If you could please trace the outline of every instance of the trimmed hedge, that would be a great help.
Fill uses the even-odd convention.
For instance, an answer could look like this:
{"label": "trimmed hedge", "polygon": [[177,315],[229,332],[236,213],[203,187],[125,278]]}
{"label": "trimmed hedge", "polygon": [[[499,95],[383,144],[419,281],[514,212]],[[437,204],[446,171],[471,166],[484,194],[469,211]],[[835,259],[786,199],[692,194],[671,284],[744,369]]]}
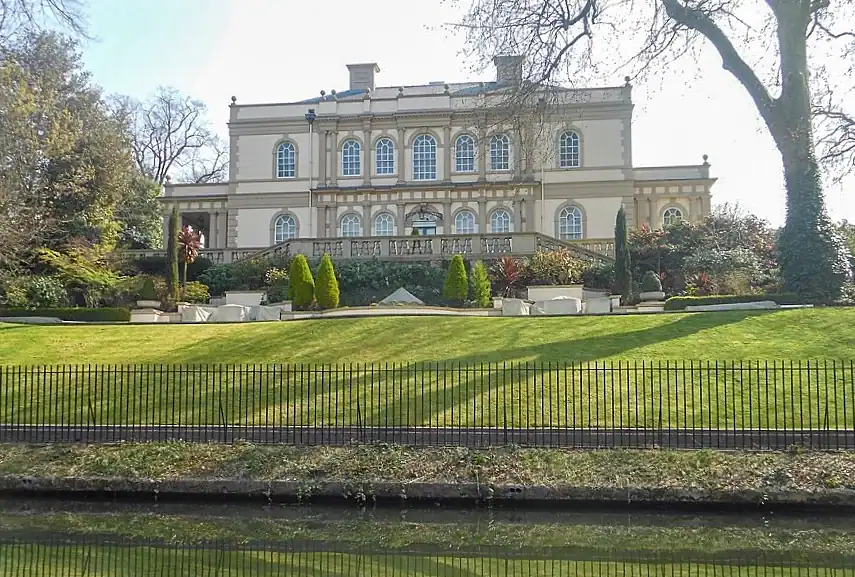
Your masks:
{"label": "trimmed hedge", "polygon": [[0,317],[43,317],[58,318],[64,321],[93,322],[125,322],[130,320],[130,310],[126,308],[53,308],[23,309],[19,308],[7,309],[0,308]]}
{"label": "trimmed hedge", "polygon": [[693,296],[673,297],[666,300],[664,307],[665,311],[683,310],[688,306],[700,306],[711,305],[744,303],[764,301],[773,301],[780,305],[802,304],[805,301],[797,295],[790,293],[782,293],[780,294],[748,295],[718,295],[694,297]]}

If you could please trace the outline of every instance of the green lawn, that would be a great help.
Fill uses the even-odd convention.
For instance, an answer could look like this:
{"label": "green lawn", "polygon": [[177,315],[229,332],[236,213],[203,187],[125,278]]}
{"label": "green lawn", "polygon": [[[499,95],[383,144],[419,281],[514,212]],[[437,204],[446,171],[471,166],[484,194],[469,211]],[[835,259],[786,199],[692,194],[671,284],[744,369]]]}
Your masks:
{"label": "green lawn", "polygon": [[[210,424],[498,426],[608,426],[658,428],[848,428],[855,424],[855,386],[851,361],[855,343],[855,309],[824,309],[755,313],[746,312],[587,318],[399,318],[345,319],[262,324],[150,326],[0,326],[0,416],[8,424]],[[21,375],[9,366],[62,363],[98,364],[117,363],[125,367],[37,370]],[[163,368],[160,364],[260,363],[251,368]],[[759,364],[696,365],[684,370],[683,360],[761,360]],[[794,371],[780,361],[803,361],[830,358],[835,370],[819,365]],[[623,362],[619,370],[601,371],[602,360]],[[409,362],[444,363],[418,367],[392,364]],[[623,361],[655,361],[643,369]],[[565,366],[566,361],[592,363],[583,367]],[[505,363],[536,362],[538,367],[500,364]],[[125,366],[142,363],[158,364],[144,369]],[[663,371],[661,360],[679,361]]]}
{"label": "green lawn", "polygon": [[566,318],[397,317],[323,320],[249,324],[152,326],[44,326],[0,325],[0,364],[117,363],[328,363],[373,362],[590,361],[604,359],[658,360],[707,359],[850,359],[855,349],[855,308],[832,309]]}

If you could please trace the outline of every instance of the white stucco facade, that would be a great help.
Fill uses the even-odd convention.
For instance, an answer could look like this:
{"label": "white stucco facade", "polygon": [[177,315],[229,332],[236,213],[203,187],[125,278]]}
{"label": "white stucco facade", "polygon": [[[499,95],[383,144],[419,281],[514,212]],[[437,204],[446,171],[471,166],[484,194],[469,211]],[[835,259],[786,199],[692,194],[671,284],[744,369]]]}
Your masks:
{"label": "white stucco facade", "polygon": [[186,219],[205,229],[209,248],[261,249],[291,238],[329,239],[344,236],[412,236],[414,227],[423,234],[504,234],[535,232],[570,241],[594,241],[612,238],[616,212],[623,206],[631,226],[661,227],[664,219],[698,219],[709,213],[712,183],[707,161],[694,166],[635,168],[632,163],[632,107],[631,85],[564,91],[535,115],[527,112],[508,114],[501,95],[514,80],[499,61],[497,82],[375,87],[375,64],[350,65],[351,89],[337,94],[324,94],[298,103],[244,104],[233,99],[230,109],[230,181],[215,185],[166,185],[163,202],[170,207],[175,202]]}

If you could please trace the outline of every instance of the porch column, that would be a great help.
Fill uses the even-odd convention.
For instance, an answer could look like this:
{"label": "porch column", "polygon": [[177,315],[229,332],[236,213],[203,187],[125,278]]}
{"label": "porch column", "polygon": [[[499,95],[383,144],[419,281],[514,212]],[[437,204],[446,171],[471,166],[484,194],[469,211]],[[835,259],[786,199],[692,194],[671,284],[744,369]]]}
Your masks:
{"label": "porch column", "polygon": [[371,216],[371,205],[367,204],[362,205],[363,217],[363,236],[373,236],[373,220]]}
{"label": "porch column", "polygon": [[406,219],[405,206],[402,202],[397,205],[396,225],[397,227],[397,236],[405,236],[405,221]]}
{"label": "porch column", "polygon": [[208,213],[209,217],[209,237],[207,240],[207,248],[218,248],[219,236],[219,211],[211,213]]}

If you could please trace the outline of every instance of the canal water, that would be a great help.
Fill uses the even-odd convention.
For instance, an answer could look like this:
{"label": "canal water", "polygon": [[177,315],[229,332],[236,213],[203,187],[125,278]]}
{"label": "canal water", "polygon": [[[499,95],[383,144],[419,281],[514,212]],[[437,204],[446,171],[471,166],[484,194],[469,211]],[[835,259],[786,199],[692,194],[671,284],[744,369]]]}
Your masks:
{"label": "canal water", "polygon": [[688,577],[855,576],[855,522],[846,516],[783,516],[767,513],[739,515],[695,514],[617,513],[419,509],[402,510],[326,508],[302,506],[206,505],[169,504],[143,505],[14,501],[0,501],[0,575],[19,577],[155,577],[192,576],[196,577],[277,576],[300,577],[495,576]]}

